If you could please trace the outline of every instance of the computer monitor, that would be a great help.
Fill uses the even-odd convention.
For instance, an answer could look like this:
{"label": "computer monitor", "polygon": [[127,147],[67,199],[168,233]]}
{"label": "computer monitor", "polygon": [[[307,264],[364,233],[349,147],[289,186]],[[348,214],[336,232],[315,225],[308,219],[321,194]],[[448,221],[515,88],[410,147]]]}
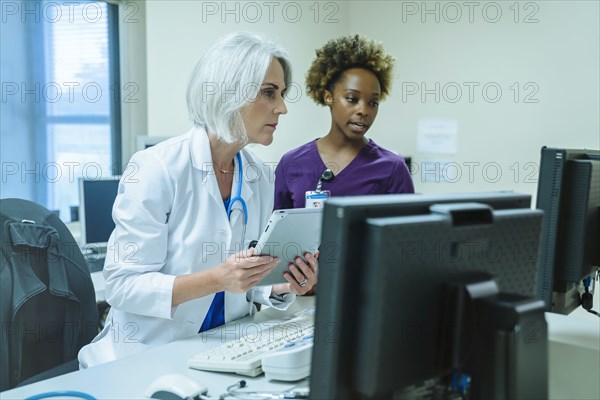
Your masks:
{"label": "computer monitor", "polygon": [[111,177],[96,179],[87,179],[81,178],[79,182],[80,208],[81,248],[91,251],[100,250],[105,247],[111,234],[115,227],[112,217],[112,210],[117,194],[120,177]]}
{"label": "computer monitor", "polygon": [[140,151],[146,149],[155,145],[161,142],[170,138],[171,137],[165,136],[154,136],[142,135],[137,137],[137,151]]}
{"label": "computer monitor", "polygon": [[600,227],[600,150],[588,150],[562,149],[543,147],[541,151],[541,158],[537,197],[537,208],[545,212],[542,234],[540,261],[542,274],[540,281],[541,298],[547,303],[549,311],[568,314],[581,304],[582,294],[586,292],[585,285],[590,286],[593,293],[594,278],[584,284],[586,277],[592,276],[600,267]]}
{"label": "computer monitor", "polygon": [[[493,393],[507,398],[515,386],[524,394],[532,389],[523,378],[540,387],[533,387],[545,393],[547,347],[543,303],[536,299],[537,263],[542,212],[530,209],[531,196],[507,192],[473,194],[360,196],[332,198],[325,204],[322,235],[310,391],[310,398],[390,398],[411,386],[446,378],[454,369],[472,375],[478,395]],[[502,343],[481,340],[482,335],[472,333],[471,340],[465,340],[466,326],[474,320],[494,329],[485,331],[499,335]],[[516,334],[518,322],[535,330],[533,347],[523,347]],[[499,368],[504,375],[469,356],[483,354],[496,364],[510,364],[512,368]],[[475,287],[471,301],[461,294],[468,287]],[[482,301],[473,302],[478,295]]]}

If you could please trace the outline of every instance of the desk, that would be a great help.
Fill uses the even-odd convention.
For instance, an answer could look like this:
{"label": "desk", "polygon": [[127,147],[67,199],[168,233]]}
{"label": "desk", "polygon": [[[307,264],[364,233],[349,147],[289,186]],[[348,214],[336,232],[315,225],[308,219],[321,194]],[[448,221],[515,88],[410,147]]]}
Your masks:
{"label": "desk", "polygon": [[[549,354],[549,391],[550,399],[600,399],[600,318],[580,307],[567,316],[558,314],[546,313],[546,319],[548,326]],[[596,287],[593,309],[600,310],[600,290]]]}
{"label": "desk", "polygon": [[[243,334],[244,327],[273,320],[281,320],[293,313],[314,305],[314,297],[301,297],[286,311],[280,311],[270,308],[264,310],[251,317],[247,317],[211,331],[205,335],[199,335],[167,344],[133,356],[1,393],[0,399],[21,399],[39,393],[56,390],[76,390],[86,392],[100,399],[144,399],[144,391],[153,380],[161,375],[172,372],[184,374],[195,379],[208,388],[210,397],[217,397],[226,391],[226,387],[242,379],[248,381],[248,390],[286,390],[296,385],[292,383],[278,383],[267,380],[264,375],[254,378],[242,377],[238,375],[194,370],[186,367],[187,359],[194,354],[219,345],[225,340],[230,340]],[[580,313],[575,312],[568,316],[547,313],[549,344],[549,399],[600,399],[600,318],[586,312]]]}
{"label": "desk", "polygon": [[44,381],[0,393],[0,398],[4,400],[15,399],[22,399],[35,394],[57,390],[75,390],[85,392],[99,399],[145,399],[144,393],[146,389],[155,378],[168,373],[180,373],[195,379],[209,389],[209,395],[216,398],[226,391],[227,386],[244,379],[248,384],[248,390],[273,390],[280,391],[295,387],[297,383],[279,383],[267,380],[264,375],[254,378],[250,378],[237,375],[194,370],[187,367],[187,359],[194,354],[219,345],[225,340],[231,340],[243,333],[245,327],[272,320],[282,320],[286,317],[303,309],[314,305],[314,297],[301,297],[286,311],[281,311],[270,308],[265,309],[251,317],[241,319],[209,332],[154,348],[145,352],[87,369],[71,373]]}

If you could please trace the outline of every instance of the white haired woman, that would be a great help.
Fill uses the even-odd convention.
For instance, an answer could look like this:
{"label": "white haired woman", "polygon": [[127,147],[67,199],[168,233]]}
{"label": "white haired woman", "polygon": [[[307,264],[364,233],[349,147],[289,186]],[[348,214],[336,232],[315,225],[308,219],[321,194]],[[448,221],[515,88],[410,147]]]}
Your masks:
{"label": "white haired woman", "polygon": [[266,166],[244,146],[250,143],[271,144],[280,115],[287,113],[284,96],[291,79],[291,70],[287,54],[279,45],[255,34],[239,32],[221,38],[200,59],[192,75],[187,92],[188,109],[194,125],[190,131],[135,154],[122,178],[113,210],[113,216],[116,226],[109,240],[104,275],[106,282],[106,298],[111,307],[104,329],[96,338],[79,352],[80,367],[84,368],[113,360],[204,331],[254,312],[254,302],[285,310],[294,300],[296,294],[305,294],[317,281],[317,260],[310,254],[296,261],[285,275],[288,283],[269,287],[256,286],[276,265],[278,260],[265,256],[254,256],[252,249],[246,250],[248,242],[259,237],[273,208],[273,185]]}

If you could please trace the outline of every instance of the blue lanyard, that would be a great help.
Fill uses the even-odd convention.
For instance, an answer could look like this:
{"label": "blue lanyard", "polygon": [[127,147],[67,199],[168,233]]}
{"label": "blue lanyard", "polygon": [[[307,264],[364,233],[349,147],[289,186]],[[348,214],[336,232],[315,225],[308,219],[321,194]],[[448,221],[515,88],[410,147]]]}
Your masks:
{"label": "blue lanyard", "polygon": [[227,207],[227,214],[228,218],[230,218],[233,206],[237,200],[240,204],[244,214],[244,224],[248,225],[247,224],[248,220],[248,214],[246,202],[244,200],[241,196],[243,176],[243,169],[241,156],[239,152],[235,155],[238,163],[238,167],[239,173],[238,180],[237,195],[231,198]]}
{"label": "blue lanyard", "polygon": [[[216,293],[211,304],[203,322],[198,332],[199,333],[203,332],[216,327],[223,325],[225,322],[224,303],[225,299],[223,291]],[[229,200],[225,200],[224,203],[226,205]]]}
{"label": "blue lanyard", "polygon": [[[199,330],[199,333],[206,331],[215,327],[221,326],[225,323],[224,302],[225,301],[224,292],[221,291],[216,293],[203,322]],[[237,201],[239,201],[242,207],[244,214],[244,223],[247,224],[248,216],[246,203],[241,196],[243,173],[242,162],[240,154],[237,153],[236,158],[238,162],[239,174],[239,178],[237,191],[237,195],[228,199],[224,200],[224,206],[226,210],[228,218],[230,218],[233,204]]]}

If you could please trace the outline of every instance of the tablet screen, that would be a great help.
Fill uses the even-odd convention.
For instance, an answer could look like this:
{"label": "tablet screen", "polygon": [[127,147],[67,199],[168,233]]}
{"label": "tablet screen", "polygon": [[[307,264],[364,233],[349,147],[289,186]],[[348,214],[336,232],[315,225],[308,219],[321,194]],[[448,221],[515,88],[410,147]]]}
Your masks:
{"label": "tablet screen", "polygon": [[280,262],[271,273],[258,283],[262,286],[288,282],[283,277],[284,271],[289,271],[288,266],[297,256],[302,256],[307,252],[313,254],[318,250],[320,244],[323,208],[300,208],[296,209],[275,210],[255,247],[255,254],[268,255],[280,258]]}

